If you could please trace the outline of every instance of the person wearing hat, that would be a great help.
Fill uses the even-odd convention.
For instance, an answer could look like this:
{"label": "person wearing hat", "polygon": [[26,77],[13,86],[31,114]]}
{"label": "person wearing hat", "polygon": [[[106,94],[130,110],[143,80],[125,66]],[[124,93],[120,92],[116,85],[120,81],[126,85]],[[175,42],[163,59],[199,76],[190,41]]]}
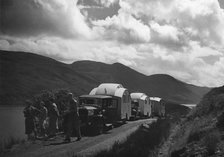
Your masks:
{"label": "person wearing hat", "polygon": [[69,93],[68,96],[68,101],[67,108],[64,112],[64,116],[65,130],[65,140],[63,141],[68,142],[72,141],[71,140],[71,137],[73,130],[74,127],[76,132],[77,137],[77,141],[81,140],[80,123],[78,111],[78,106],[77,101],[73,98],[73,94],[71,93]]}

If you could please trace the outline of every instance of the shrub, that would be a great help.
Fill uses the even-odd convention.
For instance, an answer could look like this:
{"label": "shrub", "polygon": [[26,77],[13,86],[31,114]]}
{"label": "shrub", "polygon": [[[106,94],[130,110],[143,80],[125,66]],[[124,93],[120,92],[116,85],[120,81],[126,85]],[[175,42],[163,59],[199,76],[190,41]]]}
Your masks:
{"label": "shrub", "polygon": [[196,112],[193,112],[195,113],[191,115],[194,117],[201,116],[206,116],[207,114],[216,113],[224,109],[224,86],[221,87],[213,89],[206,94],[205,94],[203,98],[197,106],[196,108]]}
{"label": "shrub", "polygon": [[220,130],[224,130],[224,112],[217,118],[217,122],[216,125]]}
{"label": "shrub", "polygon": [[220,131],[214,130],[216,131],[213,131],[209,133],[206,135],[205,136],[203,139],[203,143],[206,147],[208,154],[208,155],[212,155],[214,154],[218,143],[219,143],[221,136],[219,132]]}
{"label": "shrub", "polygon": [[38,94],[34,95],[31,101],[34,106],[38,108],[39,108],[40,103],[41,101],[44,102],[46,107],[47,107],[48,109],[50,100],[54,100],[54,101],[56,104],[60,113],[65,109],[65,107],[67,96],[70,91],[67,89],[57,89],[59,90],[50,91],[46,90],[42,91]]}
{"label": "shrub", "polygon": [[192,142],[193,141],[199,141],[201,138],[202,137],[208,132],[214,128],[215,124],[216,121],[213,120],[217,120],[212,117],[213,116],[209,116],[207,117],[197,118],[192,121],[192,125],[193,126],[186,128],[190,130],[190,133],[188,139],[188,143]]}

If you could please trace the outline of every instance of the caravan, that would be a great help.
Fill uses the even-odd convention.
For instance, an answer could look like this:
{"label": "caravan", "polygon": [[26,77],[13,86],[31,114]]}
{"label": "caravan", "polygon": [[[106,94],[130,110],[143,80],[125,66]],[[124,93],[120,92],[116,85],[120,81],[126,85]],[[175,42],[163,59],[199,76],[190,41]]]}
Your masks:
{"label": "caravan", "polygon": [[149,97],[145,94],[143,93],[139,93],[135,92],[137,93],[131,93],[132,105],[132,114],[135,118],[137,116],[144,117],[150,117],[151,115],[151,105]]}
{"label": "caravan", "polygon": [[150,97],[150,101],[152,105],[152,114],[153,116],[164,117],[165,115],[165,102],[162,98],[156,97]]}
{"label": "caravan", "polygon": [[124,121],[129,119],[131,115],[131,100],[130,96],[129,91],[120,84],[110,83],[104,83],[102,84],[101,84],[97,87],[91,90],[92,91],[88,94],[90,95],[83,95],[79,97],[79,101],[80,107],[87,106],[91,106],[96,108],[100,108],[103,115],[105,119],[103,120],[107,123],[111,123],[122,120]]}

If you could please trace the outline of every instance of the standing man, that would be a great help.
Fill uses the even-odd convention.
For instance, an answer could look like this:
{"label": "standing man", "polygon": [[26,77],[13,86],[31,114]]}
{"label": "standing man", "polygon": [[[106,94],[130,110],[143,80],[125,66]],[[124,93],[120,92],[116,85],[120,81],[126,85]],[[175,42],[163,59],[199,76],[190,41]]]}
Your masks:
{"label": "standing man", "polygon": [[[35,139],[35,130],[34,117],[35,119],[34,114],[34,107],[32,105],[31,101],[27,100],[26,101],[26,106],[23,111],[25,119],[25,134],[27,135],[27,139],[30,140],[31,140]],[[34,135],[32,135],[33,133]]]}
{"label": "standing man", "polygon": [[54,102],[53,98],[52,98],[48,101],[50,101],[49,110],[48,110],[49,126],[49,136],[47,137],[51,138],[56,137],[56,132],[58,128],[58,122],[59,112],[57,106]]}
{"label": "standing man", "polygon": [[42,137],[46,137],[47,136],[46,133],[46,127],[45,127],[46,125],[44,124],[47,119],[48,113],[48,111],[46,107],[45,108],[45,104],[42,100],[39,105],[39,111],[40,109],[39,118],[39,130],[40,128],[39,132]]}
{"label": "standing man", "polygon": [[68,96],[68,103],[67,108],[64,113],[65,132],[66,136],[64,141],[66,142],[70,142],[71,140],[71,136],[73,131],[73,127],[75,127],[75,129],[77,137],[77,141],[81,140],[80,125],[78,110],[78,106],[77,101],[73,98],[73,94],[71,93],[69,93]]}

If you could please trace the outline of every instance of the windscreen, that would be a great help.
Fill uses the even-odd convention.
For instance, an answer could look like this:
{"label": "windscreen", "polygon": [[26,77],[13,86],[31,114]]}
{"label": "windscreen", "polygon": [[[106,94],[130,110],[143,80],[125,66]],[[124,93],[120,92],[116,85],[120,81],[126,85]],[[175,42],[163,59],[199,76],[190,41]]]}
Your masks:
{"label": "windscreen", "polygon": [[105,99],[93,98],[81,98],[79,101],[80,106],[86,106],[84,105],[93,106],[97,106],[103,108],[117,108],[117,100],[116,100],[109,98]]}
{"label": "windscreen", "polygon": [[102,100],[101,99],[87,98],[80,98],[79,102],[80,106],[87,106],[85,105],[91,106],[95,106],[102,107]]}

